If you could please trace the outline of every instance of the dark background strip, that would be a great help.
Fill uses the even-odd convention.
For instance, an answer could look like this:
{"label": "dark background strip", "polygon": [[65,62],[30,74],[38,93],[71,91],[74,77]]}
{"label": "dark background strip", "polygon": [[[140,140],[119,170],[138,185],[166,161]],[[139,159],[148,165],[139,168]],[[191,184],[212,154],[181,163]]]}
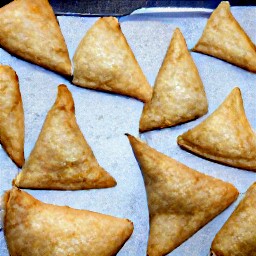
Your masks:
{"label": "dark background strip", "polygon": [[[126,15],[137,9],[144,7],[201,7],[215,9],[220,2],[220,0],[208,0],[202,1],[184,0],[180,1],[170,0],[49,0],[56,14],[79,14],[88,15],[105,16],[112,15],[119,16]],[[256,0],[229,0],[231,6],[245,6],[256,5]],[[0,7],[12,1],[10,0],[0,0]]]}

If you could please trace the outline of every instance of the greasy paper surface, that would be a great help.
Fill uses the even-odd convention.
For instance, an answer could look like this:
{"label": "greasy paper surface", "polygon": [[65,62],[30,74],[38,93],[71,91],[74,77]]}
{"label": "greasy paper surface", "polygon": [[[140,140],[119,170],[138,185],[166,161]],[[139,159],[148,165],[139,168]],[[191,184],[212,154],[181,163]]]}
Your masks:
{"label": "greasy paper surface", "polygon": [[[62,83],[68,86],[73,95],[76,107],[76,116],[78,124],[92,149],[100,165],[117,180],[117,186],[113,188],[87,191],[28,191],[35,197],[47,203],[70,206],[76,208],[92,210],[98,212],[132,220],[134,224],[134,231],[132,236],[118,254],[118,256],[144,256],[146,252],[148,233],[148,214],[145,189],[140,169],[134,157],[128,141],[124,133],[128,132],[133,135],[138,136],[139,120],[143,106],[141,102],[127,97],[89,90],[73,86],[64,78],[57,74],[12,56],[0,48],[0,57],[1,63],[11,65],[18,73],[25,114],[25,157],[27,158],[37,139],[47,113],[54,102],[57,92],[57,86]],[[256,128],[256,75],[215,58],[196,53],[191,54],[197,66],[204,85],[209,104],[209,111],[207,115],[189,123],[170,128],[144,133],[142,137],[150,146],[199,171],[232,183],[243,193],[256,179],[256,173],[220,165],[195,156],[179,148],[176,142],[176,137],[198,124],[216,109],[234,87],[239,86],[241,90],[246,114],[253,128]],[[195,45],[201,35],[210,12],[197,12],[193,9],[169,9],[163,14],[148,14],[132,15],[120,19],[122,30],[151,86],[157,74],[175,28],[179,26],[187,42],[189,50]],[[172,256],[207,256],[213,239],[215,235],[234,209],[234,204],[229,209],[217,217],[182,245],[168,255]],[[76,48],[85,33],[97,18],[59,17],[59,22],[69,50],[71,59]],[[232,13],[251,38],[256,44],[256,8],[252,7],[248,8],[236,7],[231,9]],[[11,182],[19,170],[0,147],[0,194],[11,187]],[[8,256],[2,232],[0,232],[0,256]]]}

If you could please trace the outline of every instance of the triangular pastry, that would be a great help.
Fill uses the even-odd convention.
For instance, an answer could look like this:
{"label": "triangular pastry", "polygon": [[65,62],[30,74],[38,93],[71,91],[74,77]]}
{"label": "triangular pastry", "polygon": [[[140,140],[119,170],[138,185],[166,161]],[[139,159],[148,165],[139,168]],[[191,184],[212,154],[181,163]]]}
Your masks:
{"label": "triangular pastry", "polygon": [[132,136],[128,135],[132,148],[143,173],[146,188],[149,211],[150,225],[150,230],[147,253],[148,256],[161,256],[169,253],[191,236],[231,204],[238,197],[238,192],[236,188],[230,184],[198,172],[167,156],[155,150]]}
{"label": "triangular pastry", "polygon": [[239,88],[234,88],[227,98],[225,100],[210,116],[197,126],[178,137],[178,144],[183,148],[203,157],[228,165],[240,168],[256,171],[256,136],[249,123],[246,117],[240,90]]}
{"label": "triangular pastry", "polygon": [[243,29],[235,19],[230,11],[230,5],[228,1],[224,1],[219,4],[216,10],[214,10],[209,19],[207,23],[203,33],[201,37],[196,45],[193,50],[194,51],[213,56],[215,57],[231,63],[252,72],[256,72],[256,48],[254,44]]}
{"label": "triangular pastry", "polygon": [[7,66],[0,65],[0,142],[12,160],[20,167],[24,164],[24,113],[21,95],[19,87],[18,78],[15,72],[11,67]]}
{"label": "triangular pastry", "polygon": [[43,127],[35,146],[20,172],[14,181],[15,185],[22,188],[45,189],[75,190],[97,188],[111,187],[116,185],[116,181],[99,165],[90,147],[83,136],[76,121],[74,110],[74,102],[71,94],[65,85],[58,86],[58,96],[52,108],[49,112],[44,123]]}
{"label": "triangular pastry", "polygon": [[207,113],[208,105],[206,96],[202,82],[195,64],[187,48],[186,42],[180,30],[176,29],[174,33],[169,47],[162,65],[160,69],[154,85],[153,94],[151,101],[145,104],[140,121],[140,131],[142,132],[158,128],[163,128],[176,125],[180,123],[183,123],[201,116]]}
{"label": "triangular pastry", "polygon": [[97,90],[101,90],[133,97],[145,102],[150,100],[152,95],[152,89],[148,82],[139,65],[121,30],[120,26],[117,19],[113,17],[105,17],[97,20],[95,24],[90,28],[80,43],[76,51],[73,59],[74,65],[74,70],[73,83],[79,86]]}
{"label": "triangular pastry", "polygon": [[218,233],[217,234],[213,241],[211,248],[212,253],[216,256],[256,256],[256,232],[255,228],[256,222],[256,183],[254,183],[248,190],[243,200],[239,204],[238,206]]}
{"label": "triangular pastry", "polygon": [[71,63],[68,52],[67,47],[56,18],[51,6],[47,0],[16,0],[1,8],[0,11],[0,45],[9,52],[45,68],[55,71],[64,75],[71,75]]}
{"label": "triangular pastry", "polygon": [[5,194],[4,232],[6,239],[10,255],[35,256],[86,256],[111,256],[115,255],[129,238],[133,231],[133,223],[127,219],[123,219],[85,210],[79,210],[64,206],[58,206],[44,203],[34,198],[30,195],[16,188],[14,188]]}

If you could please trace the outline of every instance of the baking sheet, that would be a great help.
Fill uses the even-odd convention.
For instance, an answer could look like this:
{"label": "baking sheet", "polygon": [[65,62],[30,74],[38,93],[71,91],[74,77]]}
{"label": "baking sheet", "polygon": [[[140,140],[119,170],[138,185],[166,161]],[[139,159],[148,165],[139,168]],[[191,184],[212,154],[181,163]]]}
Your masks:
{"label": "baking sheet", "polygon": [[[56,99],[57,86],[62,83],[66,84],[72,92],[75,101],[77,121],[86,139],[91,146],[99,162],[117,181],[117,186],[113,188],[83,191],[40,191],[26,190],[31,194],[43,202],[61,205],[68,205],[75,208],[90,210],[119,217],[129,218],[133,221],[135,228],[132,236],[117,255],[122,256],[139,256],[146,255],[146,248],[149,228],[148,223],[148,212],[144,184],[140,170],[124,133],[130,133],[137,136],[140,116],[143,106],[141,102],[127,97],[89,90],[73,86],[69,81],[57,74],[12,56],[0,48],[0,63],[12,66],[18,74],[25,113],[25,157],[27,158],[36,141],[47,113]],[[256,127],[255,113],[256,109],[256,75],[214,58],[202,54],[192,53],[193,58],[197,66],[204,84],[209,104],[209,111],[207,115],[196,120],[179,126],[145,133],[141,136],[152,147],[199,171],[233,183],[243,194],[256,179],[256,173],[225,166],[205,160],[180,149],[177,145],[176,140],[177,136],[199,123],[215,110],[235,86],[239,86],[242,92],[246,114],[252,126]],[[169,8],[167,9],[144,9],[126,17],[120,19],[122,29],[136,57],[151,85],[153,84],[175,28],[180,27],[187,41],[188,47],[192,48],[199,38],[211,11],[207,9],[180,8]],[[174,256],[208,256],[210,245],[215,235],[237,205],[238,201],[208,224],[169,255]],[[76,48],[81,39],[97,18],[87,17],[70,17],[60,16],[58,19],[72,58]],[[232,12],[241,25],[256,44],[256,7],[233,7]],[[11,182],[19,170],[0,147],[0,195],[6,190],[11,188]],[[0,234],[0,255],[7,256],[8,254],[2,231]]]}

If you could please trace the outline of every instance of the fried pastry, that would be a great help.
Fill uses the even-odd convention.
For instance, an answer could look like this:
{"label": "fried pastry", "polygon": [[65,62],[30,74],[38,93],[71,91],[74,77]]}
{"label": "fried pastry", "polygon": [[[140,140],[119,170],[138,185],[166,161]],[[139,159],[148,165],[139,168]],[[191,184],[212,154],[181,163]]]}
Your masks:
{"label": "fried pastry", "polygon": [[219,4],[216,10],[214,10],[209,19],[201,37],[196,45],[193,50],[194,51],[209,55],[218,58],[255,73],[256,71],[256,47],[246,33],[233,16],[230,10],[230,5],[228,1],[224,1]]}
{"label": "fried pastry", "polygon": [[79,210],[64,206],[58,206],[44,203],[34,198],[30,195],[16,188],[14,188],[5,194],[4,232],[10,255],[35,256],[68,256],[72,255],[81,256],[87,255],[94,256],[110,256],[115,255],[129,238],[133,231],[133,223],[127,219],[123,219],[85,210]]}
{"label": "fried pastry", "polygon": [[221,229],[217,234],[213,241],[211,248],[212,253],[216,256],[256,256],[256,233],[255,229],[256,221],[256,182],[248,189],[244,198],[235,210]]}
{"label": "fried pastry", "polygon": [[71,94],[65,85],[58,86],[58,96],[52,108],[49,112],[44,123],[43,127],[35,146],[20,172],[14,181],[14,185],[21,188],[42,189],[49,189],[72,190],[112,187],[116,185],[115,179],[106,172],[98,163],[90,147],[83,136],[76,121],[75,115],[74,102]]}
{"label": "fried pastry", "polygon": [[178,143],[181,147],[198,155],[215,161],[220,163],[239,168],[256,171],[256,136],[249,123],[246,117],[243,105],[240,89],[236,87],[232,91],[222,104],[210,116],[197,126],[178,137]]}
{"label": "fried pastry", "polygon": [[7,153],[14,162],[20,167],[24,164],[24,113],[21,95],[19,87],[18,78],[15,72],[11,67],[7,66],[0,65],[0,142]]}
{"label": "fried pastry", "polygon": [[208,105],[206,96],[202,82],[195,64],[189,52],[184,38],[180,30],[176,29],[174,33],[169,47],[162,65],[157,76],[153,90],[153,95],[150,102],[145,103],[140,121],[140,132],[177,125],[178,124],[186,122],[199,117],[207,113],[208,109]]}
{"label": "fried pastry", "polygon": [[64,75],[71,75],[71,63],[65,41],[52,8],[47,0],[16,0],[1,8],[0,11],[0,46],[7,50],[7,51],[24,59],[48,69],[55,71]]}
{"label": "fried pastry", "polygon": [[73,83],[79,86],[97,90],[101,90],[133,97],[145,102],[150,100],[152,95],[152,89],[142,71],[137,61],[122,32],[117,19],[113,17],[105,17],[99,19],[88,31],[80,43],[76,51],[73,59],[74,69]]}
{"label": "fried pastry", "polygon": [[150,223],[150,230],[147,253],[148,256],[159,256],[166,255],[190,237],[231,204],[238,197],[238,192],[236,188],[230,184],[198,172],[167,156],[155,150],[139,140],[130,135],[128,135],[132,148],[143,173],[147,194]]}

